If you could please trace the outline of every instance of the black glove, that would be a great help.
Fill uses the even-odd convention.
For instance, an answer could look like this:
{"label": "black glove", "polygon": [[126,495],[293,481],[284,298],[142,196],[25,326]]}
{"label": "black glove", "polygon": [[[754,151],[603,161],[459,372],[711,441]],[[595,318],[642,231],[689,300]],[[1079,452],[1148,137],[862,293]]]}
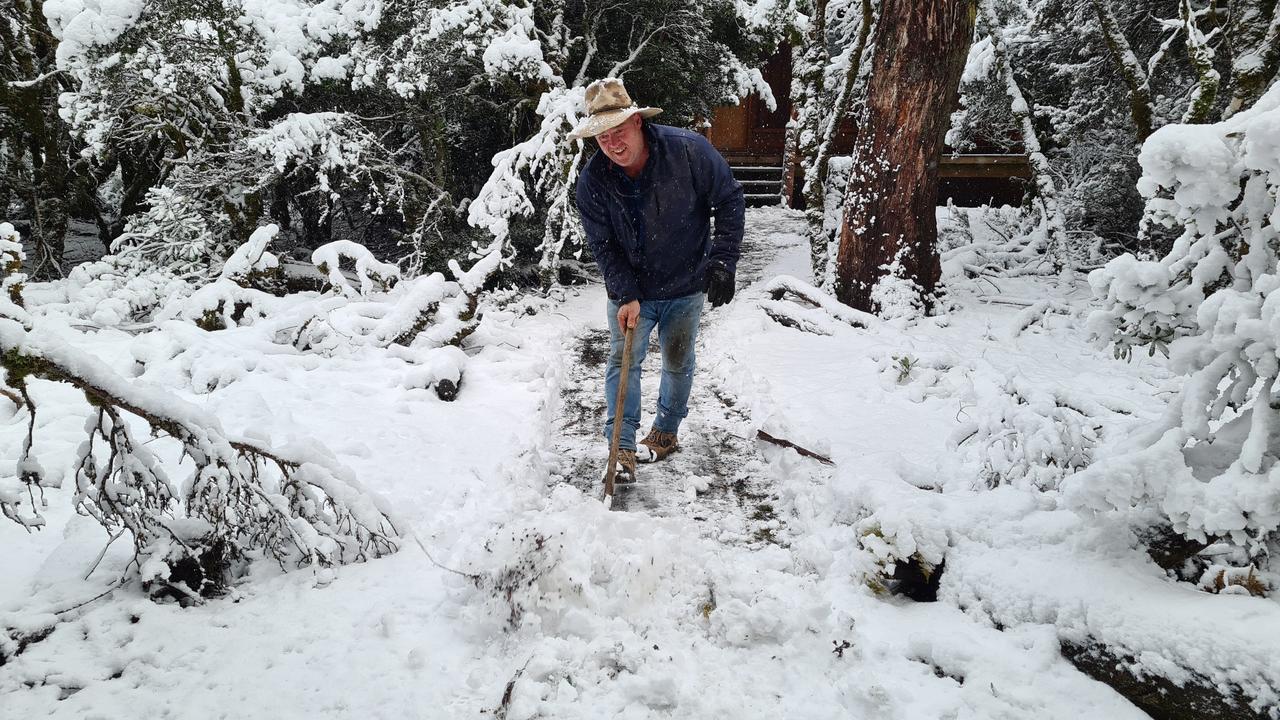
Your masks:
{"label": "black glove", "polygon": [[726,304],[733,298],[735,291],[734,274],[722,265],[713,264],[708,267],[706,288],[707,298],[713,308]]}

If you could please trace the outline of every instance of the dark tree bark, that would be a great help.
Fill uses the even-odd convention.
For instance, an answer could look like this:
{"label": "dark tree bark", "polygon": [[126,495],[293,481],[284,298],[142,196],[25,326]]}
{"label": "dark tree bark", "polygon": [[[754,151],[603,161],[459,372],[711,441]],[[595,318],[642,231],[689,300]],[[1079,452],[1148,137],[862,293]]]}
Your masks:
{"label": "dark tree bark", "polygon": [[841,302],[861,310],[872,311],[871,291],[889,263],[900,256],[905,275],[918,283],[927,303],[939,279],[940,265],[936,250],[936,207],[938,163],[949,118],[958,98],[959,81],[973,33],[977,7],[975,0],[884,0],[879,21],[865,109],[860,120],[854,150],[854,165],[847,189],[837,262],[836,296]]}
{"label": "dark tree bark", "polygon": [[29,215],[28,239],[34,246],[29,272],[37,279],[60,278],[64,238],[68,222],[67,201],[71,181],[69,160],[71,140],[57,113],[57,96],[63,87],[54,66],[55,44],[43,13],[43,0],[19,0],[0,11],[0,87],[0,110],[17,122],[12,135],[6,139],[12,156],[7,164],[18,167],[18,186],[14,193],[27,208]]}
{"label": "dark tree bark", "polygon": [[108,237],[102,241],[109,247],[112,240],[122,234],[129,217],[147,211],[146,194],[151,188],[160,184],[166,175],[164,160],[169,148],[167,139],[157,136],[125,143],[115,153],[114,159],[118,162],[121,175],[122,193],[119,207],[115,213],[115,217],[108,230]]}

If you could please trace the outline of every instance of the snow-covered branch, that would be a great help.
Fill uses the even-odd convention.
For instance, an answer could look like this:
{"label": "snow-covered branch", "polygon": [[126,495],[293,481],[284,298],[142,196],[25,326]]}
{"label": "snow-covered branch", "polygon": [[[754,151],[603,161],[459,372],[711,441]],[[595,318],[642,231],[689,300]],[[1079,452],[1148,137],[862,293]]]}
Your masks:
{"label": "snow-covered branch", "polygon": [[[271,558],[284,567],[292,565],[326,569],[344,563],[375,558],[397,550],[397,535],[387,508],[362,490],[357,480],[318,445],[271,448],[252,440],[230,438],[214,416],[154,386],[128,380],[10,305],[0,309],[0,347],[9,382],[23,390],[29,377],[64,382],[82,391],[92,408],[85,441],[75,462],[76,506],[112,532],[125,529],[133,539],[137,574],[146,586],[195,600],[223,591],[232,578],[234,563],[258,556]],[[178,442],[195,467],[185,482],[171,480],[160,458],[133,434],[131,419]],[[18,464],[24,473],[39,473],[28,446]],[[27,397],[26,410],[34,416],[38,407]]]}
{"label": "snow-covered branch", "polygon": [[[761,306],[774,320],[782,324],[809,332],[825,335],[834,334],[837,323],[857,328],[868,329],[883,327],[884,323],[876,316],[844,305],[823,291],[792,276],[780,275],[769,281],[763,289],[770,295],[770,300],[762,301]],[[786,300],[789,295],[794,300]]]}
{"label": "snow-covered branch", "polygon": [[1153,133],[1139,156],[1144,172],[1138,188],[1146,196],[1149,221],[1182,230],[1169,253],[1160,261],[1144,261],[1127,254],[1090,274],[1090,283],[1104,307],[1089,318],[1093,334],[1123,358],[1140,346],[1169,355],[1171,369],[1186,376],[1186,383],[1160,422],[1150,425],[1131,440],[1131,452],[1075,479],[1072,496],[1078,505],[1103,512],[1158,512],[1178,534],[1201,543],[1219,537],[1238,548],[1246,560],[1264,567],[1280,548],[1280,485],[1276,480],[1277,442],[1275,384],[1280,372],[1277,358],[1280,297],[1277,194],[1280,185],[1280,86],[1275,86],[1253,108],[1214,125],[1168,125]]}

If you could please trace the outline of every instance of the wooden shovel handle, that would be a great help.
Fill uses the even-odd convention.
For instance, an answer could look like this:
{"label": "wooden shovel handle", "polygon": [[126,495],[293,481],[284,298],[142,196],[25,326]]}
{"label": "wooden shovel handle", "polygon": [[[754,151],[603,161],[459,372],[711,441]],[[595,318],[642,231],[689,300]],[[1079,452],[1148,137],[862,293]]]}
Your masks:
{"label": "wooden shovel handle", "polygon": [[618,457],[621,427],[623,420],[625,402],[633,344],[633,327],[624,327],[624,345],[621,366],[621,374],[615,404],[614,420],[607,469],[605,477],[603,501],[608,502],[614,493],[614,481]]}

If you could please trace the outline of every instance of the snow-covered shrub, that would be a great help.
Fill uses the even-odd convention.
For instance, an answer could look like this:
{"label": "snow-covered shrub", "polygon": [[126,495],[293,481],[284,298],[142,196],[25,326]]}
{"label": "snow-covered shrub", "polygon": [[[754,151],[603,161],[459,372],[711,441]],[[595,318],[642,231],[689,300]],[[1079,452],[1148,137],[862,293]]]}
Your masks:
{"label": "snow-covered shrub", "polygon": [[57,314],[80,319],[102,326],[113,326],[151,321],[158,309],[166,304],[191,294],[195,288],[192,284],[164,270],[151,268],[136,258],[109,255],[99,260],[82,264],[72,269],[65,283],[66,302],[45,302],[32,311],[42,314]]}
{"label": "snow-covered shrub", "polygon": [[[480,321],[478,279],[487,276],[500,254],[490,254],[466,272],[455,260],[449,264],[456,281],[449,281],[439,272],[397,282],[400,276],[396,266],[379,262],[363,247],[351,242],[340,242],[321,247],[312,257],[319,270],[327,276],[336,293],[300,309],[303,314],[288,332],[277,337],[276,342],[288,342],[299,349],[326,354],[338,353],[361,347],[416,346],[436,348],[448,345],[457,346],[476,329]],[[343,257],[354,259],[359,288],[353,287],[338,268]]]}
{"label": "snow-covered shrub", "polygon": [[[387,4],[377,0],[345,0],[341,3],[294,0],[225,3],[136,0],[105,4],[75,0],[49,5],[50,28],[56,39],[59,76],[69,79],[59,103],[70,130],[94,158],[141,156],[130,167],[128,198],[151,186],[186,198],[161,204],[182,206],[179,215],[154,207],[127,232],[147,251],[162,250],[184,262],[190,255],[213,258],[203,277],[216,277],[218,263],[270,215],[318,242],[326,240],[334,226],[388,225],[387,235],[402,222],[412,226],[423,218],[395,215],[408,199],[417,213],[452,208],[423,197],[442,195],[413,156],[415,128],[401,119],[398,107],[361,116],[340,110],[354,105],[347,80],[354,64],[350,51],[377,31]],[[400,154],[397,158],[379,141],[385,138]],[[405,179],[416,189],[406,199]],[[379,101],[363,99],[359,106],[371,107]],[[121,210],[132,213],[133,198]],[[317,112],[293,112],[301,106]]]}
{"label": "snow-covered shrub", "polygon": [[[292,205],[300,216],[309,212],[313,225],[331,226],[339,214],[349,226],[357,220],[349,215],[355,212],[366,218],[398,216],[405,199],[405,177],[414,175],[403,170],[375,135],[354,114],[342,112],[291,113],[262,127],[238,129],[224,144],[203,146],[190,152],[181,165],[165,181],[188,218],[187,227],[205,227],[210,269],[204,276],[215,275],[229,252],[265,219],[265,204],[274,196],[277,202],[273,215],[286,215],[280,204]],[[154,208],[143,217],[157,214]],[[151,232],[164,238],[164,232]]]}
{"label": "snow-covered shrub", "polygon": [[136,265],[151,267],[188,280],[204,279],[216,276],[226,252],[225,242],[211,229],[211,225],[226,225],[226,217],[208,217],[201,203],[187,195],[164,185],[147,192],[148,210],[129,219],[122,234],[113,241],[111,249],[113,253]]}
{"label": "snow-covered shrub", "polygon": [[1246,558],[1264,568],[1280,549],[1280,437],[1277,433],[1277,378],[1280,374],[1280,203],[1280,86],[1273,87],[1254,107],[1223,122],[1206,126],[1171,125],[1154,132],[1139,155],[1144,172],[1139,188],[1146,198],[1149,222],[1182,229],[1171,251],[1160,261],[1141,261],[1127,254],[1090,275],[1090,282],[1103,307],[1090,318],[1091,332],[1125,356],[1140,345],[1168,352],[1170,369],[1187,377],[1161,421],[1133,437],[1131,451],[1076,477],[1070,495],[1079,506],[1098,511],[1138,511],[1149,522],[1167,521],[1178,534],[1201,543],[1216,539],[1242,549]]}
{"label": "snow-covered shrub", "polygon": [[925,311],[923,289],[913,278],[908,275],[902,261],[910,247],[904,246],[896,255],[892,262],[881,267],[884,273],[872,288],[870,297],[877,315],[886,320],[908,323],[923,316]]}
{"label": "snow-covered shrub", "polygon": [[326,355],[338,354],[362,347],[387,347],[391,345],[414,345],[429,348],[460,344],[478,325],[478,297],[463,290],[461,283],[447,280],[440,272],[397,283],[391,290],[374,292],[361,298],[349,298],[342,295],[329,296],[303,310],[308,315],[276,341],[290,343],[299,349]]}
{"label": "snow-covered shrub", "polygon": [[277,285],[281,278],[281,269],[278,257],[266,248],[279,231],[278,225],[271,224],[259,228],[252,233],[247,241],[238,248],[227,258],[220,272],[220,276],[245,287],[260,287]]}
{"label": "snow-covered shrub", "polygon": [[[948,245],[939,245],[940,258],[948,278],[959,276],[971,278],[1048,274],[1054,272],[1054,264],[1044,250],[1046,240],[1043,216],[1037,213],[1026,213],[1021,208],[1006,206],[983,206],[977,210],[956,209],[953,213],[953,221],[947,225],[956,229],[941,233],[940,239],[947,238]],[[1088,255],[1088,249],[1073,254],[1074,261],[1083,261]]]}
{"label": "snow-covered shrub", "polygon": [[951,435],[950,445],[968,450],[980,464],[979,476],[988,488],[1005,485],[1038,490],[1057,489],[1064,477],[1075,473],[1091,464],[1095,449],[1101,438],[1102,426],[1098,418],[1105,410],[1090,400],[1072,395],[1064,389],[1049,391],[1038,390],[1016,376],[1011,376],[1005,381],[1000,395],[983,400],[971,414],[975,418],[961,424]]}
{"label": "snow-covered shrub", "polygon": [[949,251],[972,244],[974,239],[969,208],[960,208],[954,205],[952,199],[948,197],[946,207],[948,213],[939,217],[938,236],[937,248],[940,254],[945,254]]}
{"label": "snow-covered shrub", "polygon": [[265,316],[277,304],[271,292],[280,290],[281,281],[278,258],[265,248],[280,230],[273,224],[257,228],[245,243],[235,250],[222,266],[216,279],[198,288],[188,296],[182,296],[165,306],[159,314],[165,318],[178,318],[194,323],[203,329],[212,331],[240,325],[248,325]]}

